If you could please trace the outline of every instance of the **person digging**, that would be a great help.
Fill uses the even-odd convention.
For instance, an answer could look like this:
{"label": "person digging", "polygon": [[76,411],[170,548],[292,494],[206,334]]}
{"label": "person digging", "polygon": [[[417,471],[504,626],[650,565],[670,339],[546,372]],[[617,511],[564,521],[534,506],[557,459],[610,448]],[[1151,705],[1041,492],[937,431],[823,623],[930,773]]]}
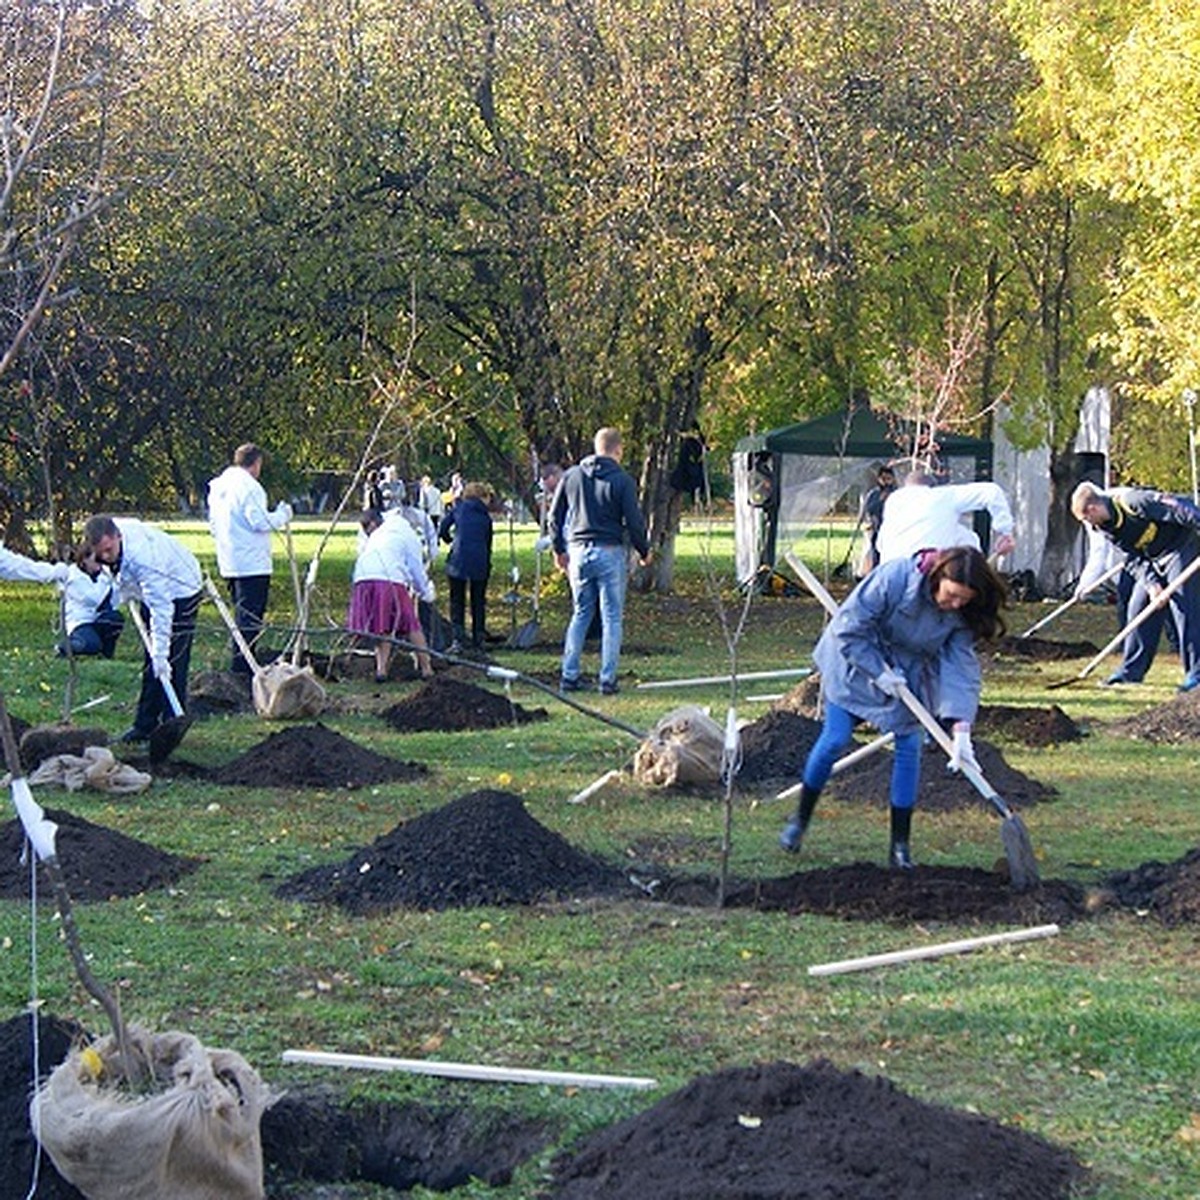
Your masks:
{"label": "person digging", "polygon": [[979,551],[968,546],[939,551],[928,550],[880,565],[859,583],[826,627],[812,655],[821,676],[826,713],[823,728],[804,765],[797,812],[779,835],[783,850],[799,852],[821,791],[857,723],[863,720],[895,736],[891,785],[888,866],[911,871],[910,829],[919,786],[922,726],[900,696],[905,685],[954,728],[951,769],[977,768],[970,733],[978,708],[982,677],[974,643],[1002,636],[1005,626],[999,611],[1006,601],[1006,586]]}

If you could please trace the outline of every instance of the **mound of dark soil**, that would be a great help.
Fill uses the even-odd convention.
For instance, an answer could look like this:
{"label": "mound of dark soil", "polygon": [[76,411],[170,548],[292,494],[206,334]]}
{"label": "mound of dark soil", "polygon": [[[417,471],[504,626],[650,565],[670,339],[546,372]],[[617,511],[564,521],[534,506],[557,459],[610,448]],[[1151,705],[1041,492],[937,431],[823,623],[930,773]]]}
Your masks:
{"label": "mound of dark soil", "polygon": [[[1039,887],[1023,894],[1012,890],[1005,863],[1001,859],[994,871],[963,867],[917,867],[915,871],[892,871],[868,862],[808,870],[782,877],[732,881],[726,888],[726,906],[766,911],[818,914],[853,920],[932,924],[941,921],[977,921],[981,923],[1023,925],[1070,922],[1082,918],[1089,910],[1084,889],[1067,881],[1043,881]],[[661,880],[652,893],[663,902],[699,907],[716,903],[716,878],[684,877]],[[886,845],[886,830],[880,832]]]}
{"label": "mound of dark soil", "polygon": [[[130,896],[171,885],[199,865],[199,861],[170,854],[112,829],[94,824],[65,810],[45,809],[46,816],[58,825],[56,846],[62,874],[71,900],[88,901]],[[19,898],[29,895],[29,866],[19,861],[25,833],[19,820],[14,819],[0,826],[0,897]],[[49,878],[39,864],[39,889],[47,898],[51,895]]]}
{"label": "mound of dark soil", "polygon": [[823,1060],[806,1067],[785,1062],[730,1069],[697,1079],[644,1112],[590,1136],[572,1155],[557,1160],[549,1200],[747,1200],[772,1196],[792,1200],[957,1200],[1065,1200],[1085,1170],[1070,1152],[1035,1136],[979,1116],[921,1102],[905,1094],[885,1078],[841,1071]]}
{"label": "mound of dark soil", "polygon": [[303,1180],[326,1183],[364,1181],[403,1191],[420,1186],[444,1192],[477,1178],[492,1187],[509,1183],[514,1168],[548,1144],[550,1137],[544,1123],[469,1108],[429,1107],[415,1103],[392,1105],[360,1103],[348,1107],[329,1089],[290,1090],[263,1115],[261,1128],[267,1191],[269,1197],[310,1196],[312,1191],[291,1191],[289,1186]]}
{"label": "mound of dark soil", "polygon": [[208,671],[201,672],[190,678],[188,690],[188,711],[190,716],[201,717],[254,711],[250,680],[248,676],[238,675],[231,671]]}
{"label": "mound of dark soil", "polygon": [[[917,808],[935,812],[990,805],[960,773],[948,771],[946,755],[939,747],[927,746],[923,750]],[[1054,789],[1035,780],[1009,765],[998,748],[981,739],[973,739],[976,754],[983,776],[1012,809],[1020,809],[1051,798],[1057,794]],[[827,788],[828,794],[844,801],[861,801],[881,808],[889,805],[892,760],[890,751],[883,750],[831,778]]]}
{"label": "mound of dark soil", "polygon": [[214,771],[210,778],[221,784],[267,787],[355,788],[399,781],[411,781],[427,774],[427,768],[421,764],[393,759],[361,746],[319,723],[290,726],[269,736],[237,758]]}
{"label": "mound of dark soil", "polygon": [[519,797],[507,792],[479,790],[398,826],[340,864],[318,867],[294,875],[278,886],[277,894],[285,899],[334,904],[355,915],[405,907],[433,910],[490,905],[511,905],[628,891],[630,886],[623,872],[572,847],[567,841],[533,819]]}
{"label": "mound of dark soil", "polygon": [[109,737],[105,730],[63,725],[45,725],[26,728],[19,740],[19,751],[23,767],[30,772],[46,759],[60,754],[80,756],[88,746],[108,747]]}
{"label": "mound of dark soil", "polygon": [[822,724],[806,715],[786,708],[776,708],[740,730],[742,761],[737,778],[739,784],[756,783],[773,779],[795,780],[799,775],[810,750],[820,733]]}
{"label": "mound of dark soil", "polygon": [[1103,887],[1113,894],[1120,906],[1154,916],[1165,925],[1172,926],[1200,921],[1200,846],[1173,863],[1150,861],[1132,870],[1114,873],[1103,880]]}
{"label": "mound of dark soil", "polygon": [[1158,744],[1189,742],[1200,739],[1200,689],[1179,695],[1164,704],[1155,706],[1132,717],[1109,723],[1107,727],[1108,731],[1119,736],[1125,736]]}
{"label": "mound of dark soil", "polygon": [[996,652],[999,657],[1004,656],[1043,661],[1055,661],[1073,658],[1090,658],[1098,653],[1099,648],[1089,641],[1061,642],[1033,637],[1006,636],[998,643]]}
{"label": "mound of dark soil", "polygon": [[384,710],[381,715],[394,728],[407,731],[458,731],[496,728],[548,719],[545,708],[527,709],[505,696],[474,685],[448,674],[431,678],[413,695]]}
{"label": "mound of dark soil", "polygon": [[1043,747],[1081,740],[1084,732],[1058,705],[1052,705],[1047,709],[997,705],[980,706],[975,727],[980,732],[1009,739],[1033,747]]}

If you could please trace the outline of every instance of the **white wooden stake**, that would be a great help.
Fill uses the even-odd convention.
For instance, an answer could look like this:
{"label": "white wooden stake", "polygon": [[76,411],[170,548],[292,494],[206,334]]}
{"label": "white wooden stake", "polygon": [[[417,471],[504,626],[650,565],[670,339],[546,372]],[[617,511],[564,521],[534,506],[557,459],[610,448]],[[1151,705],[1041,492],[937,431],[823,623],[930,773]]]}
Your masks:
{"label": "white wooden stake", "polygon": [[1012,943],[1054,936],[1059,933],[1059,926],[1055,924],[1045,925],[967,939],[835,962],[810,966],[807,973],[811,976],[825,976],[871,969],[878,966],[884,966],[966,952],[995,945]]}
{"label": "white wooden stake", "polygon": [[657,1080],[650,1078],[550,1071],[526,1068],[504,1068],[485,1065],[371,1056],[318,1051],[284,1050],[282,1060],[286,1063],[298,1063],[354,1069],[404,1072],[489,1082],[527,1083],[569,1087],[604,1088],[625,1087],[642,1090],[657,1087]]}
{"label": "white wooden stake", "polygon": [[568,799],[568,803],[577,804],[585,802],[611,782],[621,777],[621,770],[611,769]]}
{"label": "white wooden stake", "polygon": [[[734,677],[730,675],[713,676],[642,682],[637,685],[637,690],[645,690],[697,685],[720,684],[732,682]],[[812,674],[813,668],[796,668],[757,672],[739,673],[736,678],[739,682],[783,678],[804,678]]]}

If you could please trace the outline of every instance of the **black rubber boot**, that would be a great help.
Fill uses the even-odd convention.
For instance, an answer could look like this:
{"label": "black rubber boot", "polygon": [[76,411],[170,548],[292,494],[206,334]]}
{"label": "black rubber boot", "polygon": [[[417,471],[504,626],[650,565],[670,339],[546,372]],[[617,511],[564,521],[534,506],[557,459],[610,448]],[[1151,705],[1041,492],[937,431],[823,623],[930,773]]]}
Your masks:
{"label": "black rubber boot", "polygon": [[814,789],[802,784],[796,815],[789,821],[780,835],[779,841],[782,848],[794,853],[800,850],[804,834],[807,828],[820,793],[819,789]]}
{"label": "black rubber boot", "polygon": [[909,843],[912,815],[912,808],[899,808],[893,806],[890,810],[890,842],[888,864],[891,869],[912,870],[916,867],[910,855]]}

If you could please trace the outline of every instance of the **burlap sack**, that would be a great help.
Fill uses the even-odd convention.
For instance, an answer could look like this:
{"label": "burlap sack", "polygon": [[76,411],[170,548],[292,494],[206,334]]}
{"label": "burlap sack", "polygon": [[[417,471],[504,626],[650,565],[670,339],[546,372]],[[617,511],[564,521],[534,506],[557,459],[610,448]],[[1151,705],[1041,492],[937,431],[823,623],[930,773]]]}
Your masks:
{"label": "burlap sack", "polygon": [[130,1038],[153,1067],[157,1088],[139,1096],[118,1085],[120,1072],[116,1041],[111,1036],[72,1051],[35,1094],[30,1106],[30,1126],[59,1173],[91,1200],[261,1200],[264,1194],[260,1120],[273,1098],[259,1076],[241,1056],[229,1050],[207,1049],[193,1036],[175,1031],[157,1035],[131,1028]]}
{"label": "burlap sack", "polygon": [[73,792],[88,788],[112,794],[131,794],[143,791],[152,784],[152,776],[116,759],[110,750],[101,746],[87,746],[81,755],[59,754],[44,759],[28,778],[29,785],[58,784]]}
{"label": "burlap sack", "polygon": [[256,673],[252,685],[255,708],[260,717],[275,720],[300,719],[318,715],[325,709],[326,693],[309,666],[302,667],[277,659]]}
{"label": "burlap sack", "polygon": [[704,784],[720,782],[725,730],[698,706],[682,706],[665,715],[638,748],[634,760],[634,774],[639,781],[650,786],[668,787],[678,784]]}

